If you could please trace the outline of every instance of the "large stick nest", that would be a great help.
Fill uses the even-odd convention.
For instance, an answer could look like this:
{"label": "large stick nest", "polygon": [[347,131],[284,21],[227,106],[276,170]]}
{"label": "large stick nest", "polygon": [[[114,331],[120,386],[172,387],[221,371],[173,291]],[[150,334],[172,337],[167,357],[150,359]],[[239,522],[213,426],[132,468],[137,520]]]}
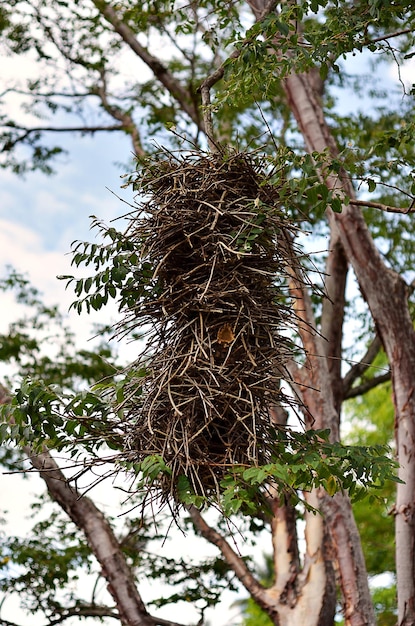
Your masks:
{"label": "large stick nest", "polygon": [[163,496],[177,498],[177,480],[185,475],[195,493],[208,496],[218,493],[221,479],[235,465],[260,465],[270,461],[275,430],[272,418],[274,408],[293,401],[281,391],[281,381],[287,378],[286,361],[293,356],[293,346],[286,331],[293,323],[294,315],[287,292],[288,269],[295,263],[292,244],[295,228],[286,216],[280,203],[278,186],[269,184],[270,175],[257,157],[245,154],[223,155],[192,154],[178,157],[164,152],[145,165],[136,182],[147,198],[131,221],[128,236],[139,250],[141,269],[132,293],[136,290],[137,302],[129,307],[123,327],[150,325],[145,353],[140,361],[146,368],[145,378],[132,383],[131,396],[135,386],[143,384],[143,392],[139,400],[131,400],[126,407],[132,428],[127,445],[129,459],[138,463],[149,455],[161,455],[171,470],[158,484]]}

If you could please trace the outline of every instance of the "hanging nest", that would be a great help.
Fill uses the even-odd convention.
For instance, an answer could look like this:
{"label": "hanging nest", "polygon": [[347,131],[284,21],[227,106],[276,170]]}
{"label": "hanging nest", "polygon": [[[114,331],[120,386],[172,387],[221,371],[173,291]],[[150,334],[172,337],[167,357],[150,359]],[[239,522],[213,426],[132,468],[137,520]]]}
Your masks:
{"label": "hanging nest", "polygon": [[[164,151],[145,164],[134,186],[148,197],[133,217],[127,235],[140,256],[136,282],[128,287],[135,298],[130,299],[127,314],[118,330],[148,326],[146,350],[138,365],[145,364],[146,375],[130,384],[130,400],[123,405],[130,425],[126,455],[131,462],[140,463],[151,454],[161,456],[170,471],[158,477],[157,488],[163,497],[178,499],[177,482],[184,475],[194,493],[211,498],[219,493],[221,480],[235,466],[261,465],[270,462],[276,432],[271,415],[277,406],[294,402],[281,391],[281,381],[288,378],[285,364],[293,355],[293,345],[286,332],[295,320],[287,289],[288,268],[295,263],[292,251],[295,227],[284,214],[277,185],[270,185],[265,163],[255,155],[235,154],[229,156],[197,153],[178,157]],[[135,393],[140,385],[142,395]]]}

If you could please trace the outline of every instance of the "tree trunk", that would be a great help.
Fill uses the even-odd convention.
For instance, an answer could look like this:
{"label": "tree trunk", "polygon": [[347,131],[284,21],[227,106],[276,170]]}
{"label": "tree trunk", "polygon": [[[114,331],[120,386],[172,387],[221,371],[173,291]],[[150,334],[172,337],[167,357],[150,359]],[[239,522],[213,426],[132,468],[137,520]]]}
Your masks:
{"label": "tree trunk", "polygon": [[[406,285],[401,277],[385,266],[375,246],[361,212],[356,206],[344,206],[342,214],[334,214],[329,210],[330,225],[338,229],[345,252],[354,270],[362,292],[367,302],[381,338],[391,366],[396,425],[396,439],[398,459],[400,464],[399,477],[403,482],[397,486],[396,521],[396,560],[398,592],[398,622],[400,626],[415,625],[415,548],[414,544],[415,528],[415,458],[413,452],[415,441],[415,335],[408,307],[408,295]],[[338,155],[321,107],[314,95],[311,84],[305,75],[289,77],[286,81],[287,96],[310,151],[330,149],[334,158]],[[325,179],[327,186],[353,199],[355,195],[351,180],[344,175],[339,180],[330,176]]]}

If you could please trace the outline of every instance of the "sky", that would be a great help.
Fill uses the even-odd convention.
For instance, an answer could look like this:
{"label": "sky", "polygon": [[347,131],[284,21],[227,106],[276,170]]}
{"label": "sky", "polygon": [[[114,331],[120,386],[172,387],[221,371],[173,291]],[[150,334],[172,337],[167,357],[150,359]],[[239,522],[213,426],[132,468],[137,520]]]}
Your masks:
{"label": "sky", "polygon": [[[60,157],[56,175],[48,177],[40,173],[29,173],[22,179],[7,171],[0,170],[0,278],[8,264],[28,276],[35,286],[43,292],[47,304],[59,303],[66,311],[74,298],[71,290],[65,291],[65,283],[56,279],[58,275],[71,273],[69,252],[74,239],[92,240],[95,235],[90,232],[90,214],[108,222],[125,212],[125,207],[113,194],[118,194],[128,201],[132,201],[132,191],[120,189],[131,153],[129,139],[112,133],[91,137],[67,136],[62,143],[69,152],[68,157]],[[20,476],[0,475],[0,503],[6,503],[9,510],[9,528],[16,533],[27,533],[30,523],[27,519],[29,500],[43,485],[39,477],[23,482]],[[114,308],[97,316],[80,317],[74,312],[69,313],[69,320],[81,345],[86,345],[91,335],[91,321],[108,321],[116,315]],[[20,311],[10,295],[1,295],[0,332],[5,332],[8,325]],[[38,617],[20,618],[16,602],[7,603],[4,615],[27,626],[41,626],[44,622]],[[229,596],[220,610],[215,613],[215,626],[229,625],[235,610],[228,612],[225,608],[230,601]],[[108,506],[117,506],[118,500],[108,504],[107,487],[92,493],[95,498]],[[414,64],[408,64],[401,72],[403,79],[409,82],[415,79]],[[190,554],[203,548],[181,542],[181,546],[186,545]],[[170,555],[172,544],[168,542],[164,548],[166,554]],[[390,70],[390,79],[396,81],[396,68]],[[168,608],[164,615],[173,617]],[[180,620],[186,619],[182,611]]]}

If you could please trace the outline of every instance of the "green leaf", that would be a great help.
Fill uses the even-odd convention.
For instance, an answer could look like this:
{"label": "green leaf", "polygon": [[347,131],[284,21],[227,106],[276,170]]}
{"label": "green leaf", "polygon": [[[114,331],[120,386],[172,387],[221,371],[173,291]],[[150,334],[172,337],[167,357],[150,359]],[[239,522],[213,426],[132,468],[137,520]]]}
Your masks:
{"label": "green leaf", "polygon": [[377,186],[375,181],[374,180],[369,178],[367,181],[368,188],[369,192],[373,192],[376,190],[376,186]]}

